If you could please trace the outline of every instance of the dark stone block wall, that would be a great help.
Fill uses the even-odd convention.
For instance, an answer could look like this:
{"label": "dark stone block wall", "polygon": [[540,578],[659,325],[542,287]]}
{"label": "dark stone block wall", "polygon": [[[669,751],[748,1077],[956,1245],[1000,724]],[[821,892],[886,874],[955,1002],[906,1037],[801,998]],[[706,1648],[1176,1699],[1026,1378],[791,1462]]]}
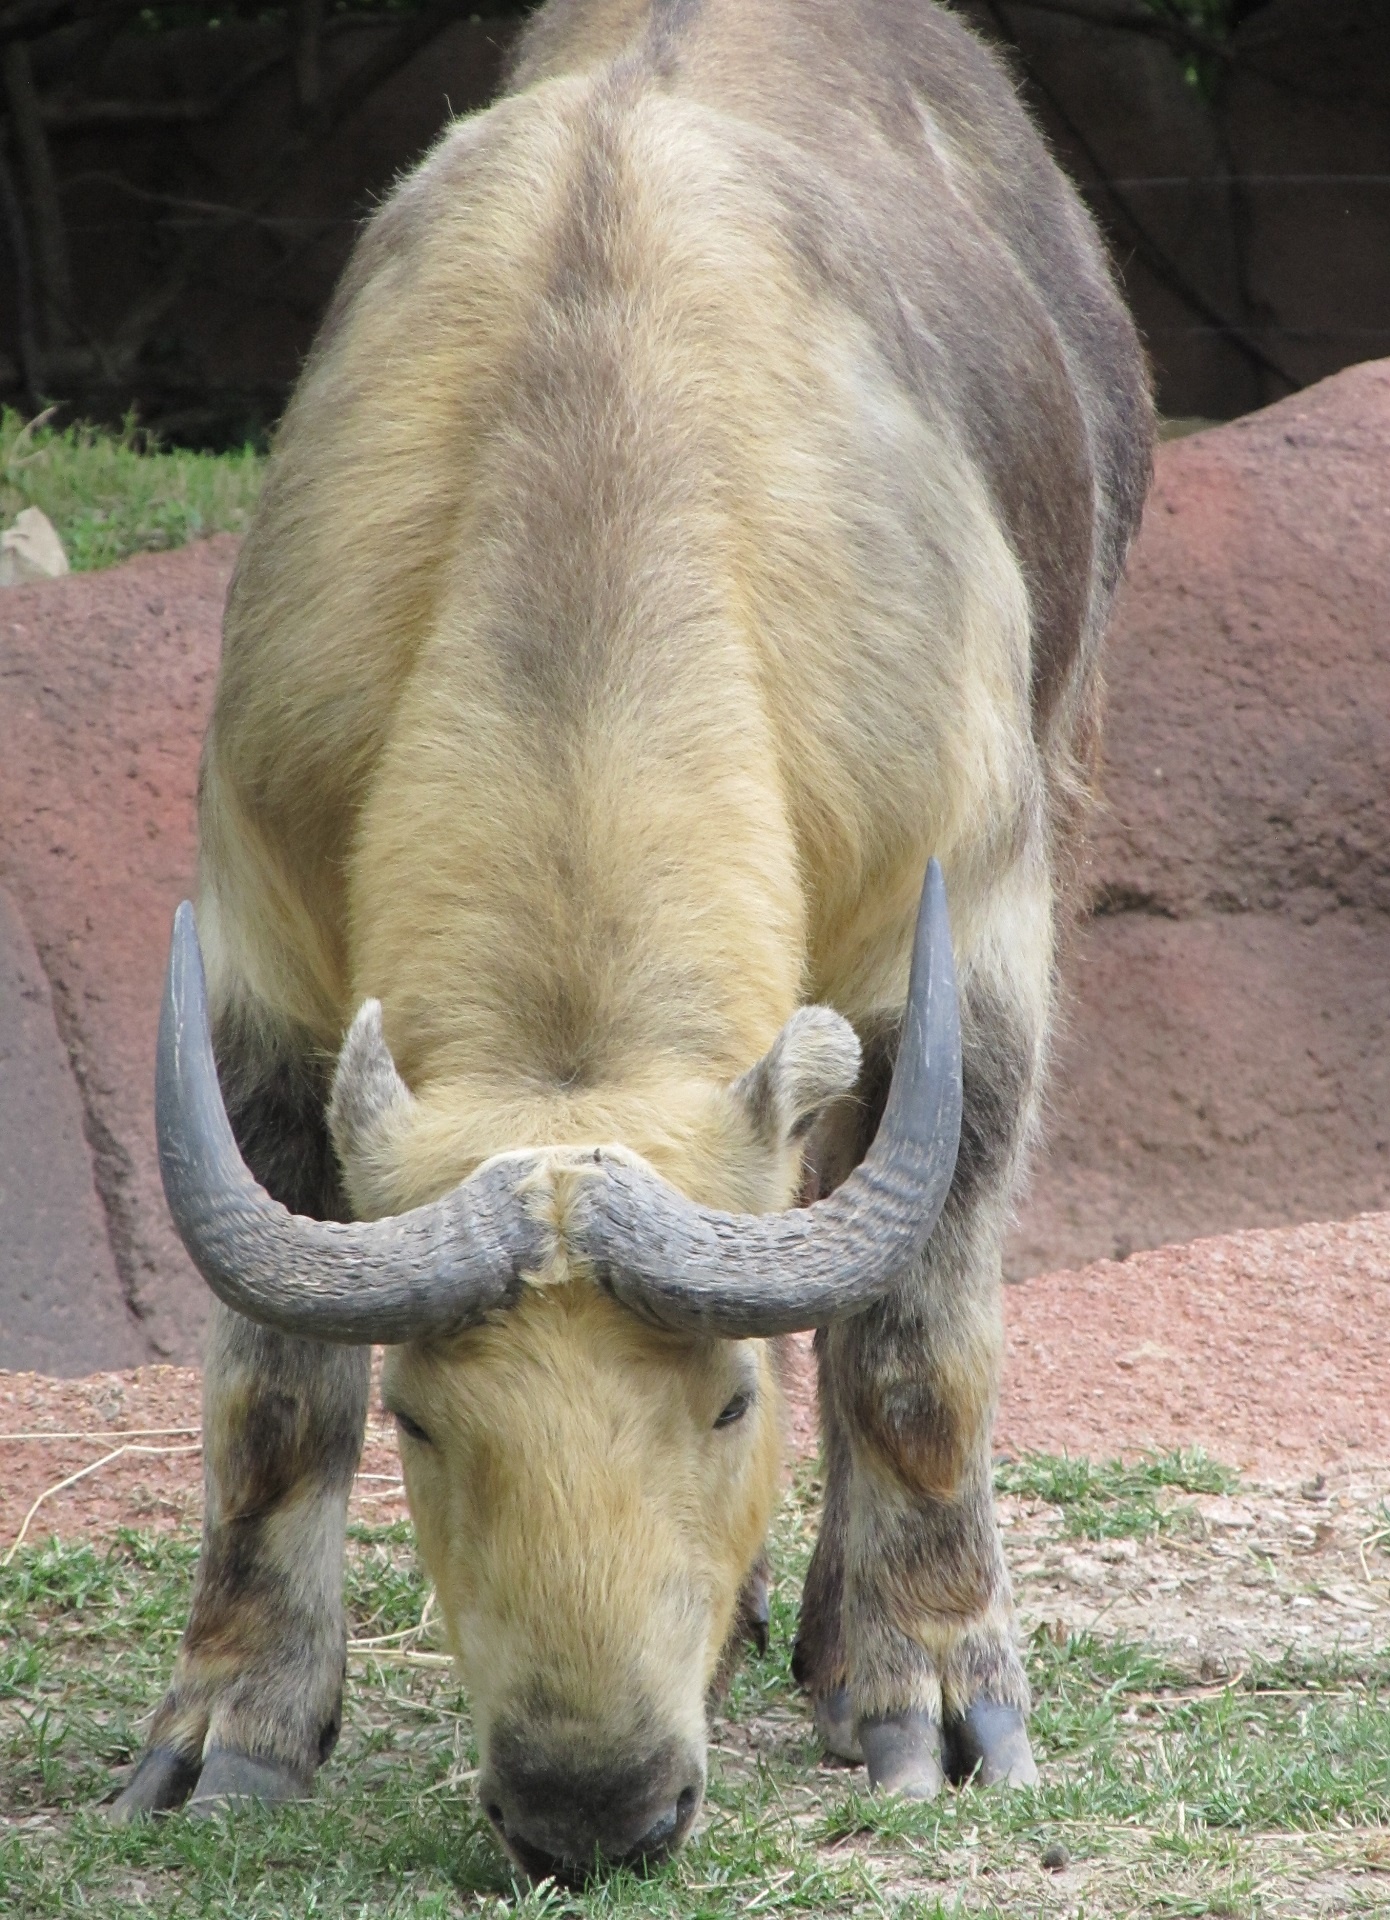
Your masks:
{"label": "dark stone block wall", "polygon": [[[488,12],[435,3],[415,15],[333,15],[320,51],[318,103],[303,100],[286,24],[230,18],[217,31],[119,32],[81,64],[61,32],[33,42],[33,82],[65,230],[70,310],[52,325],[36,287],[37,369],[21,365],[17,278],[6,219],[0,219],[0,393],[22,404],[50,397],[110,419],[135,402],[143,419],[184,440],[214,444],[265,431],[277,416],[362,217],[454,115],[486,103],[497,86],[519,11],[495,0]],[[1161,408],[1170,417],[1233,418],[1353,363],[1390,352],[1390,7],[1381,0],[1270,0],[1251,8],[1217,53],[1193,59],[1179,31],[1141,0],[961,0],[960,11],[1005,48],[1025,94],[1104,225],[1153,359]],[[30,232],[31,276],[43,276],[41,235],[12,123],[3,149]]]}

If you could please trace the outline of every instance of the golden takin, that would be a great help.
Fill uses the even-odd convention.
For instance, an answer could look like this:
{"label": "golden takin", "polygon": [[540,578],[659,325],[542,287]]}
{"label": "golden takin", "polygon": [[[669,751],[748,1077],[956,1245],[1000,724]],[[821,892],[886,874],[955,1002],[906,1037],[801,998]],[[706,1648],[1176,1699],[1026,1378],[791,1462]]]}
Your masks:
{"label": "golden takin", "polygon": [[794,1657],[824,1741],[887,1792],[1036,1779],[991,1488],[990,1433],[1000,1367],[1000,1240],[1039,1101],[1061,918],[1095,751],[1101,636],[1151,470],[1146,367],[1093,227],[983,43],[929,0],[552,0],[527,26],[503,97],[451,129],[366,226],[284,420],[233,585],[200,790],[200,897],[177,923],[160,1045],[160,1143],[170,1204],[194,1259],[220,1297],[206,1362],[207,1509],[198,1584],[171,1686],[119,1812],[304,1794],[336,1739],[344,1680],[343,1526],[368,1403],[369,1343],[381,1342],[418,1540],[475,1712],[482,1805],[522,1870],[564,1879],[677,1849],[702,1804],[707,1696],[735,1641],[767,1618],[761,1552],[780,1477],[778,1335],[815,1327],[827,1491]]}

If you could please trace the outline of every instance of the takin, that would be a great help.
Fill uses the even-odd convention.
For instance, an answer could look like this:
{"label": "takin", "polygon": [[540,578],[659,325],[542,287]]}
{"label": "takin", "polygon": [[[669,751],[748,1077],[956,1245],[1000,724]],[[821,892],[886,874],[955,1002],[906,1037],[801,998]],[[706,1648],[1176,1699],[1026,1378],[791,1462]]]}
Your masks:
{"label": "takin", "polygon": [[1100,642],[1152,466],[1146,366],[1093,227],[983,43],[930,0],[551,0],[524,31],[504,96],[451,128],[365,227],[284,420],[234,580],[201,779],[199,901],[177,921],[159,1048],[161,1156],[173,1215],[218,1300],[205,1365],[206,1520],[196,1589],[171,1684],[118,1813],[304,1795],[336,1740],[344,1685],[343,1530],[378,1341],[421,1553],[475,1713],[482,1807],[523,1872],[574,1881],[599,1863],[654,1861],[680,1847],[702,1805],[709,1689],[767,1613],[762,1549],[780,1478],[779,1337],[814,1327],[827,1492],[794,1653],[822,1740],[882,1790],[926,1798],[950,1781],[1033,1783],[1025,1683],[991,1496],[990,1440],[1001,1358],[1001,1239],[1039,1103],[1057,955],[1097,746]]}

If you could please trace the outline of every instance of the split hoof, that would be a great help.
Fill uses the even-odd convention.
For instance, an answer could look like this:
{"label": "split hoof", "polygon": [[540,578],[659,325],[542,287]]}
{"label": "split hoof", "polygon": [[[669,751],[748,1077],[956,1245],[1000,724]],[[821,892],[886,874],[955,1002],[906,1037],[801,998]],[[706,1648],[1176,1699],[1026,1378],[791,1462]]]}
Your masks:
{"label": "split hoof", "polygon": [[195,1818],[213,1817],[231,1808],[250,1801],[272,1806],[309,1797],[308,1790],[298,1776],[281,1762],[222,1748],[214,1748],[208,1753],[187,1806],[189,1816]]}
{"label": "split hoof", "polygon": [[770,1626],[770,1599],[768,1573],[765,1564],[759,1563],[748,1577],[740,1598],[739,1627],[740,1637],[754,1648],[759,1657],[765,1657],[769,1649]]}
{"label": "split hoof", "polygon": [[939,1795],[945,1780],[942,1753],[942,1732],[939,1724],[922,1711],[911,1711],[900,1715],[859,1722],[858,1733],[872,1790],[909,1799],[930,1800]]}
{"label": "split hoof", "polygon": [[843,1685],[814,1700],[813,1712],[815,1731],[825,1751],[835,1758],[856,1765],[864,1763],[864,1752],[855,1731],[849,1689]]}
{"label": "split hoof", "polygon": [[982,1699],[976,1701],[962,1718],[949,1722],[946,1735],[948,1771],[956,1784],[972,1780],[983,1786],[1031,1787],[1038,1784],[1039,1773],[1031,1751],[1023,1713],[1016,1707]]}
{"label": "split hoof", "polygon": [[202,1758],[187,1756],[168,1746],[155,1746],[145,1751],[125,1787],[105,1812],[115,1824],[126,1824],[145,1815],[168,1811],[182,1805],[188,1798],[198,1780]]}

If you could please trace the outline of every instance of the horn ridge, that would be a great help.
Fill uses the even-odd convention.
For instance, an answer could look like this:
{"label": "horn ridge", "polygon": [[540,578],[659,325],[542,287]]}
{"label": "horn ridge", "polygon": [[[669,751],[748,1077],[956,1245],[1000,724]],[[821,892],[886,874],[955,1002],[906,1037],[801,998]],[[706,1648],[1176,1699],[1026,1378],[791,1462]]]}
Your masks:
{"label": "horn ridge", "polygon": [[[959,1014],[944,881],[933,858],[922,889],[900,1042],[883,1118],[864,1160],[834,1194],[813,1206],[771,1215],[736,1215],[698,1206],[649,1169],[598,1151],[603,1177],[579,1183],[564,1232],[567,1247],[620,1302],[663,1327],[729,1337],[768,1337],[818,1326],[861,1310],[883,1295],[920,1255],[936,1225],[955,1172],[962,1104]],[[347,1344],[392,1343],[457,1332],[518,1298],[524,1275],[547,1265],[550,1232],[528,1209],[520,1192],[539,1155],[517,1155],[488,1162],[444,1198],[404,1214],[370,1222],[322,1222],[291,1213],[261,1187],[241,1157],[222,1099],[209,1025],[205,979],[193,908],[185,901],[175,916],[157,1046],[156,1121],[161,1173],[172,1217],[193,1262],[223,1303],[250,1318],[300,1337]]]}
{"label": "horn ridge", "polygon": [[322,1222],[291,1213],[260,1186],[241,1157],[223,1104],[211,1039],[203,963],[192,905],[184,901],[175,917],[157,1047],[156,1124],[161,1175],[172,1218],[195,1266],[223,1303],[254,1320],[300,1337],[347,1344],[387,1343],[456,1332],[517,1297],[524,1273],[541,1267],[546,1257],[545,1230],[522,1205],[517,1189],[530,1171],[526,1158],[490,1163],[440,1201],[372,1223]]}
{"label": "horn ridge", "polygon": [[867,1156],[835,1193],[808,1208],[768,1216],[734,1215],[698,1206],[650,1171],[606,1160],[606,1178],[581,1188],[566,1238],[613,1296],[658,1325],[728,1337],[768,1337],[818,1326],[861,1310],[885,1293],[920,1254],[935,1227],[955,1173],[962,1105],[959,1012],[944,883],[938,861],[930,860],[919,907],[903,1027],[885,1112]]}

